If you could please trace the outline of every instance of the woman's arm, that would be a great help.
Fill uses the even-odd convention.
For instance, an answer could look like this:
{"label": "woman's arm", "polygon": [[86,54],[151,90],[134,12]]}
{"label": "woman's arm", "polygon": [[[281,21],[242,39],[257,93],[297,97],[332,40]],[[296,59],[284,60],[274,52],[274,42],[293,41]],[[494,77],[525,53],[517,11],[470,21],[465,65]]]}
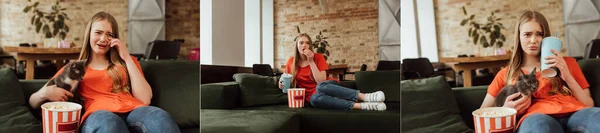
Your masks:
{"label": "woman's arm", "polygon": [[126,60],[126,65],[131,82],[132,95],[139,100],[144,104],[149,105],[152,97],[152,90],[150,86],[143,75],[141,73],[135,62],[133,61],[133,57]]}
{"label": "woman's arm", "polygon": [[491,107],[495,106],[495,97],[491,96],[493,95],[487,94],[486,95],[481,106],[480,107],[480,108]]}
{"label": "woman's arm", "polygon": [[36,92],[31,95],[29,99],[29,103],[32,108],[36,109],[40,108],[41,104],[42,104],[46,101],[67,101],[69,97],[73,97],[73,95],[71,92],[64,89],[60,88],[55,85],[47,86],[47,82],[43,87]]}
{"label": "woman's arm", "polygon": [[572,76],[568,76],[571,77],[564,81],[567,83],[567,84],[573,95],[577,100],[581,102],[588,107],[592,107],[594,106],[594,102],[592,98],[591,97],[589,89],[583,89]]}
{"label": "woman's arm", "polygon": [[312,61],[308,61],[310,68],[312,74],[315,80],[315,82],[320,83],[326,80],[326,71],[319,71],[319,70],[315,62],[313,61],[315,60],[310,60]]}

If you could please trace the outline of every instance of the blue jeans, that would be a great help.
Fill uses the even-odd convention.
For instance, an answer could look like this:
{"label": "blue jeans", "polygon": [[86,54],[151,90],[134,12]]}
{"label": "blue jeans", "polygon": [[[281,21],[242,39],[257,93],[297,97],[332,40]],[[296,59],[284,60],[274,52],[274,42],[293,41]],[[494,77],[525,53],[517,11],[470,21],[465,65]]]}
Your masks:
{"label": "blue jeans", "polygon": [[593,107],[580,110],[572,114],[573,115],[557,118],[555,118],[545,114],[533,114],[528,116],[521,124],[517,132],[520,133],[562,133],[566,132],[583,133],[600,133],[600,108]]}
{"label": "blue jeans", "polygon": [[139,107],[135,109],[129,113],[125,115],[120,116],[114,113],[104,110],[99,110],[94,112],[86,118],[82,125],[80,129],[81,133],[129,133],[130,129],[137,133],[180,133],[179,129],[176,123],[167,112],[159,108],[152,106],[145,106],[143,107]]}
{"label": "blue jeans", "polygon": [[350,89],[339,85],[337,81],[329,80],[319,83],[316,88],[316,94],[312,95],[310,101],[311,105],[318,108],[335,109],[342,109],[349,110],[353,108],[354,102],[358,100],[358,96],[359,92],[356,90]]}

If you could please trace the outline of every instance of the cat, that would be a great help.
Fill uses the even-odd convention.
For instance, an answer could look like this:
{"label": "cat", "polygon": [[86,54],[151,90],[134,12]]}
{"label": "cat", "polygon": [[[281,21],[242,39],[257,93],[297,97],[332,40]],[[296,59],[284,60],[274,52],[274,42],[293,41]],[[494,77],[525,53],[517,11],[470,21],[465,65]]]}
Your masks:
{"label": "cat", "polygon": [[[60,88],[62,88],[68,91],[72,92],[76,92],[79,82],[81,82],[85,73],[85,61],[71,61],[65,65],[64,69],[61,74],[52,79],[48,82],[47,86],[55,85]],[[76,93],[74,94],[76,98],[78,97]],[[75,99],[71,99],[68,101],[72,101]]]}
{"label": "cat", "polygon": [[[502,90],[500,91],[496,97],[495,102],[496,107],[501,107],[504,105],[505,101],[508,96],[516,93],[519,92],[523,95],[530,96],[537,90],[539,83],[537,80],[536,75],[536,68],[535,68],[529,73],[531,74],[525,74],[521,71],[514,85],[508,85],[502,88]],[[515,100],[519,99],[523,96],[520,96],[514,99]]]}

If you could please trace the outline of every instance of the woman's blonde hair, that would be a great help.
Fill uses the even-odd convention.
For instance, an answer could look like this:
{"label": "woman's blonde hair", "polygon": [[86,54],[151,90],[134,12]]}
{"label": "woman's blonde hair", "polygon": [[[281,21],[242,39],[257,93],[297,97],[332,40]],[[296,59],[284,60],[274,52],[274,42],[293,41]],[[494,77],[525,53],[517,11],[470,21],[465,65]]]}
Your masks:
{"label": "woman's blonde hair", "polygon": [[[299,35],[298,36],[294,46],[295,52],[293,61],[292,66],[292,78],[291,87],[296,87],[296,77],[295,79],[298,69],[299,71],[300,66],[298,65],[297,64],[301,58],[300,56],[304,56],[298,50],[298,46],[297,46],[302,37],[306,37],[307,38],[309,43],[312,44],[312,40],[310,36],[308,35],[309,34],[303,33]],[[312,50],[313,48],[313,46],[311,45],[309,45],[309,50]],[[312,77],[312,73],[310,76]]]}
{"label": "woman's blonde hair", "polygon": [[[524,58],[524,52],[521,47],[520,36],[520,29],[523,24],[527,22],[533,21],[539,23],[543,31],[543,37],[547,37],[551,35],[551,34],[548,22],[544,16],[540,13],[536,11],[525,11],[520,17],[518,21],[515,26],[514,41],[515,46],[514,46],[512,51],[514,51],[511,56],[510,60],[507,66],[508,70],[507,76],[505,78],[506,84],[508,85],[512,84],[513,79],[515,79],[521,69]],[[550,92],[551,95],[558,93],[565,94],[569,93],[563,89],[559,92],[559,88],[563,87],[562,80],[558,77],[553,77],[547,79],[551,80],[552,87],[552,89]],[[538,55],[538,58],[541,58],[541,55]],[[543,59],[541,62],[544,63]]]}
{"label": "woman's blonde hair", "polygon": [[[127,69],[125,68],[126,64],[124,60],[120,56],[117,47],[111,47],[106,55],[109,61],[109,65],[107,69],[109,75],[113,82],[113,88],[110,92],[116,93],[121,92],[125,92],[130,93],[130,83]],[[102,12],[97,12],[91,19],[88,23],[85,31],[85,35],[83,41],[83,45],[80,53],[79,60],[86,60],[85,67],[89,64],[89,60],[88,60],[93,52],[91,46],[90,40],[91,28],[92,24],[99,21],[106,20],[111,24],[113,34],[113,38],[119,38],[119,34],[118,25],[114,17],[108,13]],[[125,75],[118,69],[119,67],[125,69]],[[129,58],[128,56],[123,58]]]}

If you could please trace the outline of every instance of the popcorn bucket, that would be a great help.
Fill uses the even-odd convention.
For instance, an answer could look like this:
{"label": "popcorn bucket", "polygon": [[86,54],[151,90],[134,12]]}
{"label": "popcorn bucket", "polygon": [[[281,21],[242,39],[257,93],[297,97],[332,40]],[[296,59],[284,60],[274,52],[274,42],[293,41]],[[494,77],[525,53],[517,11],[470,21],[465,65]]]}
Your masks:
{"label": "popcorn bucket", "polygon": [[76,133],[79,126],[80,117],[82,106],[76,103],[68,102],[49,102],[42,105],[41,104],[42,112],[43,133]]}
{"label": "popcorn bucket", "polygon": [[490,107],[488,108],[484,108],[478,109],[472,112],[473,117],[474,121],[475,133],[514,133],[515,131],[516,115],[517,111],[515,109],[502,107]]}
{"label": "popcorn bucket", "polygon": [[289,108],[300,108],[304,107],[305,95],[305,89],[303,88],[289,88],[291,89],[287,89],[288,97],[288,102]]}

